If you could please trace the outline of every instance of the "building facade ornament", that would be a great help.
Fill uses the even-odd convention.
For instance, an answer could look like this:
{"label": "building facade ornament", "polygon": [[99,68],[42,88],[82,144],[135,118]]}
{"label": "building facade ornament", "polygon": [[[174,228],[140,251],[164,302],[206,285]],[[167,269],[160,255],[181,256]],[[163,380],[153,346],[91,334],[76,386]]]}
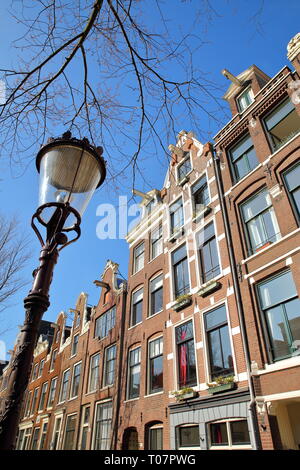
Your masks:
{"label": "building facade ornament", "polygon": [[287,56],[290,61],[292,61],[300,52],[300,33],[299,31],[289,42],[287,48]]}

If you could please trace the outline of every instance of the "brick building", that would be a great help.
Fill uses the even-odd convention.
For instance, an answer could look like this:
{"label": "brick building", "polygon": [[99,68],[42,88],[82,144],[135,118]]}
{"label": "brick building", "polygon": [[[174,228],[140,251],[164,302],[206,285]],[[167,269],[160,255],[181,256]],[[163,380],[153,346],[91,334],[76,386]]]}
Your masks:
{"label": "brick building", "polygon": [[[288,56],[295,70],[285,66],[272,78],[254,65],[235,77],[225,69],[224,74],[232,82],[224,97],[230,107],[233,117],[215,137],[213,143],[202,145],[191,132],[181,131],[169,149],[172,157],[163,188],[141,193],[143,213],[140,221],[127,236],[129,250],[128,285],[118,278],[118,265],[108,261],[98,286],[102,288],[98,306],[88,307],[86,293],[79,296],[72,325],[67,327],[65,314],[61,312],[47,339],[42,334],[36,347],[31,380],[24,403],[18,441],[18,448],[86,449],[298,449],[300,444],[300,270],[300,150],[300,33],[288,45]],[[4,370],[3,379],[9,369],[9,364]]]}

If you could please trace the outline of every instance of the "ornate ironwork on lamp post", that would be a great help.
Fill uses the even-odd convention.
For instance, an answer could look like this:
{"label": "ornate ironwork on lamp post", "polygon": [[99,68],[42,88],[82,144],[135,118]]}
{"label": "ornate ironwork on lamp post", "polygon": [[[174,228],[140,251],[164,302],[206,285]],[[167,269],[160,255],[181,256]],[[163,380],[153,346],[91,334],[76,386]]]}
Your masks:
{"label": "ornate ironwork on lamp post", "polygon": [[[25,320],[11,361],[7,392],[0,418],[0,450],[12,450],[15,446],[23,396],[28,384],[34,350],[38,337],[40,323],[43,315],[50,305],[49,298],[49,291],[55,265],[61,250],[80,237],[80,229],[81,217],[89,202],[94,192],[104,181],[106,174],[105,162],[102,156],[102,148],[92,146],[86,138],[80,140],[72,137],[70,132],[66,132],[61,138],[51,139],[39,151],[36,158],[36,165],[40,176],[39,207],[33,216],[31,224],[42,246],[38,267],[33,273],[34,279],[32,289],[24,300],[25,314]],[[36,221],[46,229],[45,241],[37,227]],[[71,232],[76,233],[70,241],[67,236]]]}

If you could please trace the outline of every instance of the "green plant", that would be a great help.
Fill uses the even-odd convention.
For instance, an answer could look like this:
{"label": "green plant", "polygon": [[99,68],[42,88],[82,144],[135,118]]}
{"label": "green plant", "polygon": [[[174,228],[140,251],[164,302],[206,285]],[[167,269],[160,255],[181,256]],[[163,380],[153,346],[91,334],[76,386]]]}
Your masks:
{"label": "green plant", "polygon": [[184,395],[185,395],[189,393],[193,393],[194,392],[193,388],[189,387],[186,387],[179,390],[172,391],[171,394],[172,395],[175,397],[176,401],[179,401],[184,399]]}
{"label": "green plant", "polygon": [[232,375],[228,376],[220,376],[216,377],[214,382],[212,383],[207,383],[208,387],[211,388],[216,387],[220,385],[224,385],[226,384],[233,383],[234,381],[234,376]]}
{"label": "green plant", "polygon": [[191,294],[183,294],[181,295],[176,298],[176,302],[180,302],[184,300],[189,299],[191,298]]}

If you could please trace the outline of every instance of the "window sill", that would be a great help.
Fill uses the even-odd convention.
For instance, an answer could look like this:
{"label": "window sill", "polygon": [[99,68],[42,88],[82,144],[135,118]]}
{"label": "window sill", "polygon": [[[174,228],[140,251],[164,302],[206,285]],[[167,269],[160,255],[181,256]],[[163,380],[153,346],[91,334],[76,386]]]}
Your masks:
{"label": "window sill", "polygon": [[144,395],[144,399],[145,398],[155,397],[155,396],[164,394],[164,391],[163,390],[161,391],[146,395]]}
{"label": "window sill", "polygon": [[154,317],[155,317],[160,314],[165,310],[163,309],[159,311],[154,314],[147,317],[146,320],[149,320],[153,318]]}
{"label": "window sill", "polygon": [[137,323],[136,324],[129,327],[128,330],[128,331],[136,327],[137,327],[137,326],[142,324],[142,321],[141,321]]}
{"label": "window sill", "polygon": [[123,402],[125,403],[130,403],[136,401],[140,399],[140,397],[135,397],[137,398],[128,399]]}
{"label": "window sill", "polygon": [[202,286],[197,293],[197,294],[203,298],[207,296],[220,289],[222,285],[219,281],[215,280],[212,280]]}
{"label": "window sill", "polygon": [[179,228],[174,232],[172,234],[168,240],[170,243],[174,243],[177,240],[184,235],[185,231],[184,230],[184,226],[183,226]]}

